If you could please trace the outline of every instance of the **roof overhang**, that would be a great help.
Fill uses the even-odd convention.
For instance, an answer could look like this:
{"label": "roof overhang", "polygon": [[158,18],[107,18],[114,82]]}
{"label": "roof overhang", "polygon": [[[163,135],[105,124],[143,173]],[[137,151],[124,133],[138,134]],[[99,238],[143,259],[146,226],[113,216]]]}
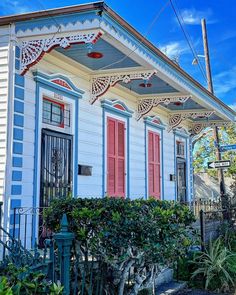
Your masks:
{"label": "roof overhang", "polygon": [[[206,122],[201,121],[202,126],[210,121],[222,123],[229,121],[234,122],[236,113],[201,85],[145,38],[103,2],[97,2],[88,4],[67,7],[56,9],[0,18],[0,26],[15,23],[17,41],[21,48],[21,73],[24,74],[29,68],[40,60],[44,54],[55,48],[63,48],[57,54],[68,55],[64,49],[82,44],[98,44],[105,41],[104,46],[112,46],[117,53],[126,56],[127,63],[117,70],[117,66],[107,68],[91,69],[88,64],[83,66],[90,76],[91,84],[91,102],[95,101],[111,87],[117,86],[125,90],[128,84],[133,93],[137,98],[137,117],[141,117],[157,107],[161,107],[170,113],[170,121],[179,121],[189,119],[195,124],[194,113],[199,113],[201,109],[207,114],[211,111],[211,116],[205,116]],[[142,81],[148,80],[156,76],[155,83],[167,83],[161,94],[151,89],[144,89],[140,94],[138,86]],[[190,103],[190,109],[184,107]],[[143,105],[149,106],[144,110]],[[167,92],[173,89],[173,93]],[[191,105],[190,101],[196,103]],[[179,107],[176,102],[180,103]]]}

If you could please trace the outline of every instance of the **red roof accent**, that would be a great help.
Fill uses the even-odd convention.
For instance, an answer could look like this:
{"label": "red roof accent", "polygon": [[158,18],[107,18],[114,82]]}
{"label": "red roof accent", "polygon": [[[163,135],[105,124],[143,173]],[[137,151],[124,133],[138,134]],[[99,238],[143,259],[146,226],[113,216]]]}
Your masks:
{"label": "red roof accent", "polygon": [[72,90],[72,89],[69,84],[65,81],[61,79],[57,78],[59,79],[54,79],[50,81],[61,86],[70,90]]}
{"label": "red roof accent", "polygon": [[120,110],[126,111],[125,110],[125,108],[120,104],[115,104],[114,107]]}

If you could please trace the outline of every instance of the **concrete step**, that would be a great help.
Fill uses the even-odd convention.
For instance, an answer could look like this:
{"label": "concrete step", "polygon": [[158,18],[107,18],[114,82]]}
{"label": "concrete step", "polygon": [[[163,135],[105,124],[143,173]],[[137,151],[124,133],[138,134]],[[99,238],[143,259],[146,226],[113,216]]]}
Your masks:
{"label": "concrete step", "polygon": [[163,284],[157,287],[155,295],[169,295],[174,294],[182,290],[186,287],[187,283],[185,282],[181,282],[171,281],[171,282]]}

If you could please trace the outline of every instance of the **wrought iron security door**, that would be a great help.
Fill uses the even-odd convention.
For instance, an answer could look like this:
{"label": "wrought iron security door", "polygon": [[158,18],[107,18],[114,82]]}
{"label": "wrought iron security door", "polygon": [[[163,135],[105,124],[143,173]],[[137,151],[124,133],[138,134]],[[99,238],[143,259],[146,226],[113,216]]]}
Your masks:
{"label": "wrought iron security door", "polygon": [[177,200],[180,202],[186,202],[186,164],[185,160],[184,160],[177,158]]}
{"label": "wrought iron security door", "polygon": [[43,128],[42,133],[41,156],[41,178],[40,201],[40,207],[47,207],[53,199],[65,197],[69,195],[72,191],[72,136],[65,134],[48,130]]}

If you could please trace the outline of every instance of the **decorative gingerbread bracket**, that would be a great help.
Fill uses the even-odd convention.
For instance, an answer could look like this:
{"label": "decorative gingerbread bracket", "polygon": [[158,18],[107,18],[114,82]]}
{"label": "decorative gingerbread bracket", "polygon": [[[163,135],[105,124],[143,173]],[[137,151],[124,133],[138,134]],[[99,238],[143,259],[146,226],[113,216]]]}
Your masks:
{"label": "decorative gingerbread bracket", "polygon": [[193,96],[189,95],[186,95],[170,96],[171,95],[167,96],[150,97],[142,99],[139,100],[136,115],[137,120],[138,120],[143,116],[152,110],[152,108],[157,106],[161,104],[162,103],[165,105],[167,105],[171,103],[179,102],[180,103],[184,103]]}
{"label": "decorative gingerbread bracket", "polygon": [[68,48],[73,44],[88,43],[96,43],[98,39],[103,35],[102,31],[97,31],[91,32],[85,33],[85,32],[60,36],[55,35],[52,37],[50,37],[34,40],[23,41],[20,45],[21,52],[21,56],[20,69],[21,75],[24,75],[30,67],[37,63],[41,60],[45,53],[50,52],[53,48],[57,47]]}
{"label": "decorative gingerbread bracket", "polygon": [[130,81],[135,80],[147,80],[151,78],[155,73],[156,75],[156,70],[147,70],[145,71],[141,71],[118,73],[109,74],[105,75],[92,76],[91,81],[91,96],[90,103],[92,104],[102,95],[107,92],[109,88],[114,86],[119,82],[129,83]]}
{"label": "decorative gingerbread bracket", "polygon": [[174,128],[180,125],[181,122],[187,119],[208,118],[213,114],[214,114],[214,111],[195,111],[197,112],[189,111],[185,111],[181,113],[172,113],[169,119],[169,126],[168,131],[170,131]]}
{"label": "decorative gingerbread bracket", "polygon": [[230,127],[233,123],[229,121],[212,121],[208,122],[196,122],[191,126],[190,131],[192,135],[196,135],[203,131],[206,128],[223,127]]}

